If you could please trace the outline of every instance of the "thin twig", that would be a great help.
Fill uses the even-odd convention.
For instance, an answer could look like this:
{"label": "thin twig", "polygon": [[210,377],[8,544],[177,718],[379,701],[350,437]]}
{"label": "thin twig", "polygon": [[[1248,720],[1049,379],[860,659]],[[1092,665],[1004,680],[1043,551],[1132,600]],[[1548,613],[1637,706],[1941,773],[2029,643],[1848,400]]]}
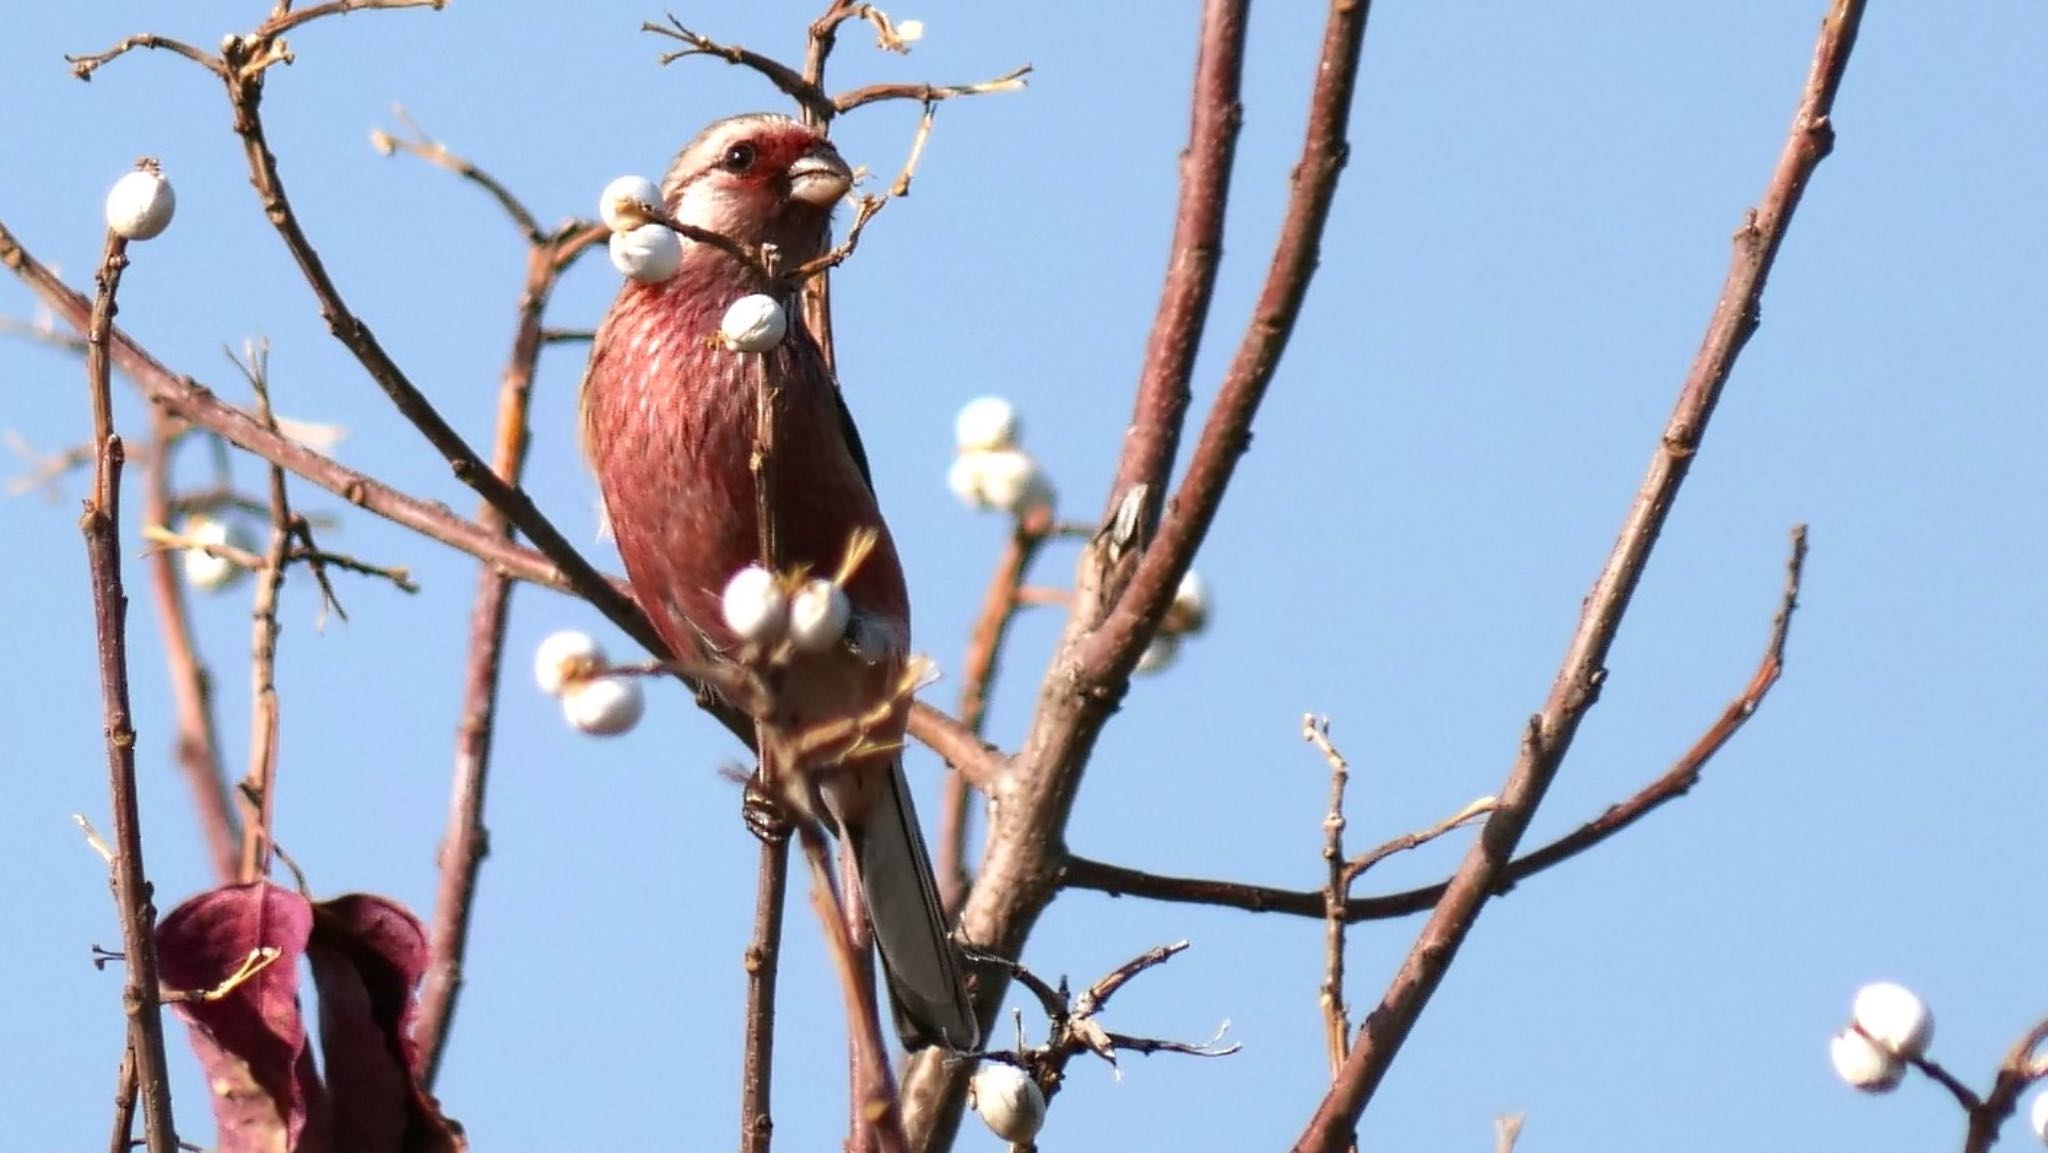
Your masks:
{"label": "thin twig", "polygon": [[393,105],[393,114],[412,135],[407,139],[379,130],[372,130],[372,147],[386,156],[401,152],[416,156],[436,166],[443,168],[476,185],[493,198],[533,249],[550,245],[549,235],[541,228],[536,217],[511,190],[488,172],[426,134],[402,105]]}
{"label": "thin twig", "polygon": [[1580,724],[1597,699],[1609,652],[1649,557],[1703,440],[1711,415],[1742,348],[1759,323],[1762,290],[1806,184],[1834,143],[1830,111],[1845,72],[1864,7],[1862,0],[1836,0],[1820,31],[1813,64],[1778,163],[1760,202],[1735,235],[1732,261],[1704,338],[1655,454],[1606,563],[1584,602],[1583,611],[1542,712],[1532,718],[1496,810],[1457,870],[1377,1007],[1367,1018],[1342,1075],[1323,1100],[1295,1146],[1297,1153],[1327,1153],[1342,1147],[1501,878],[1544,795],[1559,770]]}
{"label": "thin twig", "polygon": [[[1689,791],[1698,782],[1705,767],[1757,710],[1782,672],[1791,615],[1797,604],[1805,554],[1804,526],[1795,529],[1784,589],[1764,653],[1749,682],[1715,721],[1671,767],[1630,796],[1552,842],[1516,858],[1501,871],[1493,895],[1504,895],[1524,879],[1588,850]],[[1217,880],[1168,876],[1126,868],[1079,856],[1069,856],[1060,870],[1060,886],[1176,903],[1200,904],[1311,917],[1325,917],[1324,893]],[[1385,895],[1346,899],[1344,916],[1351,923],[1396,918],[1433,909],[1447,892],[1448,882]],[[1499,804],[1494,798],[1482,798],[1437,827],[1453,827],[1470,819],[1476,810]],[[1367,864],[1387,846],[1358,858]],[[1388,843],[1398,845],[1419,833]]]}
{"label": "thin twig", "polygon": [[138,1097],[138,1080],[134,1048],[124,1042],[122,1059],[119,1066],[109,1153],[128,1153],[133,1144],[133,1127]]}
{"label": "thin twig", "polygon": [[836,116],[870,104],[893,100],[917,101],[929,106],[943,100],[1023,90],[1027,85],[1027,78],[1034,69],[1029,63],[989,80],[953,85],[934,85],[918,83],[883,83],[870,85],[834,96],[830,99]]}
{"label": "thin twig", "polygon": [[777,60],[741,46],[722,44],[698,33],[682,24],[673,13],[668,13],[666,26],[649,22],[642,23],[641,31],[680,41],[687,47],[662,54],[658,62],[664,66],[688,57],[705,56],[723,60],[729,64],[747,68],[759,74],[798,103],[807,112],[828,122],[836,111],[830,98],[816,82]]}
{"label": "thin twig", "polygon": [[753,935],[743,960],[747,974],[741,1100],[741,1153],[768,1153],[773,1131],[772,1098],[776,993],[788,871],[788,837],[763,837],[760,849]]}
{"label": "thin twig", "polygon": [[1328,718],[1310,714],[1303,717],[1302,737],[1317,747],[1328,766],[1331,778],[1329,804],[1323,823],[1324,839],[1322,853],[1327,875],[1324,891],[1325,949],[1324,977],[1319,998],[1325,1021],[1325,1040],[1332,1078],[1338,1073],[1348,1052],[1349,1009],[1344,1000],[1345,947],[1347,922],[1343,911],[1352,878],[1346,867],[1343,837],[1345,828],[1344,801],[1350,766],[1330,740]]}
{"label": "thin twig", "polygon": [[81,518],[91,576],[115,836],[114,887],[126,957],[123,1003],[145,1119],[145,1137],[150,1153],[172,1153],[178,1144],[172,1111],[159,1000],[152,891],[144,872],[134,759],[135,735],[130,707],[125,642],[126,599],[120,568],[119,523],[119,483],[124,457],[123,442],[113,429],[108,344],[122,272],[127,264],[126,241],[109,230],[99,268],[98,287],[87,331],[86,373],[97,453],[92,492]]}
{"label": "thin twig", "polygon": [[[292,516],[283,469],[273,463],[269,468],[269,545],[258,570],[252,615],[251,662],[252,705],[249,768],[240,789],[251,805],[244,815],[239,881],[245,885],[268,876],[270,866],[280,717],[275,682],[275,657],[279,631],[278,602],[285,579],[290,548]],[[237,362],[252,390],[258,420],[273,432],[278,430],[268,394],[267,347],[254,342],[246,349],[246,362]]]}
{"label": "thin twig", "polygon": [[424,7],[439,10],[444,7],[446,0],[331,0],[297,11],[291,11],[287,5],[259,28],[252,38],[273,39],[301,25],[330,16],[345,15],[351,12],[375,9],[399,9]]}
{"label": "thin twig", "polygon": [[[988,701],[1004,642],[1019,605],[1019,594],[1030,568],[1048,538],[1050,509],[1037,505],[1013,525],[1011,537],[992,573],[963,658],[958,710],[959,722],[977,738],[985,731]],[[943,777],[935,868],[943,907],[949,914],[958,910],[969,880],[966,869],[966,849],[972,784],[966,773],[956,770]]]}

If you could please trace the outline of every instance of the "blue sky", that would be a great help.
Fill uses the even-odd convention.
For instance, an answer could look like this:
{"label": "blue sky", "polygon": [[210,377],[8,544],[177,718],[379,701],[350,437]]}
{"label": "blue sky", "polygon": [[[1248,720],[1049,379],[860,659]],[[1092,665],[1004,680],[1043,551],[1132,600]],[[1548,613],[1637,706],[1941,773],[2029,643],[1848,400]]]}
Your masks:
{"label": "blue sky", "polygon": [[[1736,375],[1610,662],[1611,679],[1533,833],[1547,840],[1631,792],[1685,750],[1747,679],[1763,646],[1792,523],[1812,524],[1812,553],[1785,680],[1691,796],[1491,907],[1362,1125],[1368,1145],[1483,1149],[1495,1113],[1527,1111],[1523,1149],[1936,1148],[1960,1143],[1960,1112],[1924,1081],[1873,1101],[1833,1080],[1825,1046],[1861,982],[1903,980],[1936,1009],[1935,1056],[1976,1086],[2044,1006],[2037,869],[2048,727],[2048,600],[2040,595],[2048,293],[2048,14],[2014,0],[1962,8],[1885,5],[1868,19],[1837,108],[1838,145],[1803,203]],[[1303,711],[1327,712],[1353,765],[1352,843],[1421,827],[1499,785],[1658,434],[1717,294],[1734,229],[1782,145],[1823,3],[1381,6],[1373,15],[1347,168],[1311,297],[1224,511],[1198,561],[1219,607],[1171,672],[1139,682],[1096,753],[1069,836],[1077,851],[1142,867],[1312,887],[1327,778],[1297,732]],[[915,55],[886,59],[849,34],[838,79],[976,79],[1033,63],[1030,91],[944,107],[912,197],[880,217],[837,286],[840,365],[914,589],[918,646],[952,668],[1005,529],[944,491],[952,413],[975,394],[1012,397],[1071,514],[1094,517],[1104,499],[1164,261],[1194,30],[1187,5],[931,4]],[[601,743],[571,732],[523,671],[540,636],[602,621],[577,603],[530,589],[517,594],[471,977],[439,1092],[482,1150],[727,1145],[736,1113],[740,964],[755,859],[720,769],[738,750],[670,688],[631,737]],[[394,101],[519,192],[544,220],[590,211],[610,177],[657,171],[704,120],[778,102],[755,77],[703,60],[661,70],[639,24],[659,8],[506,2],[357,15],[301,30],[266,99],[272,140],[303,220],[351,302],[457,427],[486,442],[523,262],[521,242],[487,200],[439,170],[368,148]],[[136,251],[120,319],[165,361],[242,400],[221,348],[268,336],[280,411],[349,427],[342,460],[467,511],[475,503],[332,340],[249,190],[218,83],[178,59],[137,55],[80,85],[60,59],[147,28],[212,46],[265,4],[35,5],[0,40],[0,219],[80,283],[97,255],[103,191],[141,153],[161,156],[180,197],[171,232]],[[0,904],[14,920],[0,980],[16,992],[0,1055],[0,1112],[21,1149],[101,1148],[120,1037],[118,975],[93,971],[87,946],[119,939],[101,870],[68,819],[107,812],[75,478],[60,498],[0,502],[0,542],[14,559],[0,629],[11,795],[0,811]],[[344,581],[352,622],[315,633],[311,589],[295,579],[284,604],[279,835],[324,894],[371,889],[429,909],[454,735],[472,562],[357,513],[332,543],[417,572],[421,596]],[[1070,894],[1042,920],[1025,962],[1084,981],[1150,946],[1186,936],[1194,948],[1118,997],[1114,1028],[1198,1040],[1227,1018],[1245,1051],[1227,1060],[1128,1059],[1123,1078],[1077,1063],[1045,1133],[1045,1147],[1276,1148],[1293,1139],[1322,1090],[1318,923]],[[1257,290],[1297,143],[1321,15],[1312,4],[1268,4],[1255,14],[1231,230],[1196,403],[1206,401]],[[816,931],[793,918],[776,1120],[786,1148],[828,1148],[841,1134],[844,1045]],[[149,866],[164,908],[209,880],[171,755],[160,641],[140,590],[130,620]],[[79,367],[60,352],[0,340],[0,423],[44,450],[78,442],[89,422]],[[542,361],[531,491],[575,540],[594,539],[593,488],[573,450],[574,347]],[[233,594],[197,606],[236,770],[246,723],[247,601]],[[704,31],[798,55],[812,3],[680,8]],[[1017,740],[1057,622],[1042,610],[1019,627],[990,723],[996,741]],[[907,105],[852,117],[838,135],[854,162],[893,171],[916,119]],[[1352,999],[1369,1005],[1420,923],[1353,932]],[[617,283],[600,259],[569,277],[552,322],[592,323]],[[1464,842],[1458,836],[1368,876],[1365,893],[1441,877]],[[204,1091],[174,1029],[180,1114],[201,1135]],[[0,314],[30,316],[26,291],[3,280]],[[936,796],[937,761],[913,758],[920,797]],[[1037,577],[1063,583],[1073,555],[1055,550]],[[139,432],[141,406],[121,396],[116,420]],[[960,1148],[1000,1147],[971,1121]]]}

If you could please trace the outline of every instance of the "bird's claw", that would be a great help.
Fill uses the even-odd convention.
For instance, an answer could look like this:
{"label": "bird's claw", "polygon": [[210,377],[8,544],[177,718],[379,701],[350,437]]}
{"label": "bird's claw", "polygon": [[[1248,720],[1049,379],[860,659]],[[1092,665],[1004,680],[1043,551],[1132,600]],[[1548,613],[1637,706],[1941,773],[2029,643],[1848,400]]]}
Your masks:
{"label": "bird's claw", "polygon": [[763,787],[760,777],[757,775],[748,779],[743,788],[742,801],[742,819],[749,831],[765,844],[777,844],[787,841],[793,827],[786,806]]}

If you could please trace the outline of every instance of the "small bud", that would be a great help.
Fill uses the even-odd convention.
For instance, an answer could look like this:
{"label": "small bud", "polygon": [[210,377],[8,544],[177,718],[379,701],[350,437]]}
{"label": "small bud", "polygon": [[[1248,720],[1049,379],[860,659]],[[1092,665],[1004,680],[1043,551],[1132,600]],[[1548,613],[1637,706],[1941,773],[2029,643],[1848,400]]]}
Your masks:
{"label": "small bud", "polygon": [[137,167],[117,180],[108,194],[105,204],[105,216],[109,228],[122,237],[133,240],[149,240],[159,235],[170,225],[175,209],[175,194],[154,160],[144,159]]}
{"label": "small bud", "polygon": [[722,612],[727,625],[742,642],[760,642],[771,640],[783,630],[789,618],[789,602],[774,575],[757,565],[749,565],[731,577],[723,592]]}
{"label": "small bud", "polygon": [[602,191],[599,203],[600,215],[605,225],[615,233],[627,233],[649,223],[648,209],[660,210],[663,202],[659,189],[652,181],[640,176],[621,176],[611,181]]}
{"label": "small bud", "polygon": [[960,452],[981,452],[1015,447],[1021,430],[1018,416],[1010,402],[1000,397],[986,396],[969,401],[957,414],[955,423],[956,443]]}
{"label": "small bud", "polygon": [[576,630],[562,630],[551,634],[543,640],[536,650],[534,669],[536,680],[542,690],[550,695],[560,696],[569,686],[585,679],[607,667],[606,655],[597,641],[589,634]]}
{"label": "small bud", "polygon": [[1882,1050],[1894,1056],[1910,1060],[1924,1055],[1932,1036],[1933,1022],[1930,1011],[1916,994],[1896,983],[1880,982],[1864,986],[1857,993],[1853,1003],[1852,1018],[1857,1029]]}
{"label": "small bud", "polygon": [[1161,632],[1153,637],[1141,654],[1136,665],[1136,671],[1142,673],[1156,673],[1168,668],[1177,658],[1180,642],[1179,637]]}
{"label": "small bud", "polygon": [[663,224],[649,223],[625,232],[614,232],[609,241],[609,252],[613,264],[621,273],[640,283],[660,283],[671,279],[679,269],[682,253],[681,241],[676,233]]}
{"label": "small bud", "polygon": [[1036,460],[1019,449],[968,452],[959,456],[949,472],[948,485],[970,507],[1004,511],[1020,517],[1040,508],[1049,507],[1054,499],[1053,491]]}
{"label": "small bud", "polygon": [[1161,631],[1179,635],[1200,633],[1206,626],[1209,608],[1206,583],[1197,572],[1190,570],[1182,578],[1161,625]]}
{"label": "small bud", "polygon": [[587,734],[603,736],[619,735],[632,729],[640,720],[644,710],[644,696],[638,678],[633,676],[599,676],[573,682],[561,696],[564,716],[572,726]]}
{"label": "small bud", "polygon": [[974,1075],[970,1084],[971,1103],[989,1128],[1000,1138],[1015,1144],[1030,1143],[1042,1127],[1046,1112],[1046,1101],[1042,1091],[1025,1071],[1013,1065],[994,1061],[984,1061]]}
{"label": "small bud", "polygon": [[[239,581],[244,572],[241,566],[228,559],[211,554],[200,548],[188,548],[183,551],[181,562],[186,580],[197,589],[211,593],[227,589]],[[252,552],[254,543],[239,523],[218,521],[203,515],[195,515],[185,520],[179,528],[180,535],[199,545],[228,546]]]}
{"label": "small bud", "polygon": [[1902,1061],[1879,1048],[1853,1027],[1835,1035],[1830,1044],[1830,1057],[1837,1074],[1852,1087],[1868,1093],[1886,1093],[1897,1087],[1904,1075],[1905,1067]]}
{"label": "small bud", "polygon": [[2029,1114],[2031,1128],[2038,1140],[2048,1144],[2048,1090],[2035,1095],[2030,1107]]}
{"label": "small bud", "polygon": [[851,615],[851,604],[844,591],[831,580],[814,579],[809,581],[789,600],[789,628],[791,641],[798,650],[807,653],[820,653],[830,649],[846,637]]}
{"label": "small bud", "polygon": [[778,346],[785,337],[788,327],[786,312],[778,301],[768,295],[754,294],[739,298],[726,311],[720,325],[720,335],[726,346],[736,351],[747,353],[767,352]]}

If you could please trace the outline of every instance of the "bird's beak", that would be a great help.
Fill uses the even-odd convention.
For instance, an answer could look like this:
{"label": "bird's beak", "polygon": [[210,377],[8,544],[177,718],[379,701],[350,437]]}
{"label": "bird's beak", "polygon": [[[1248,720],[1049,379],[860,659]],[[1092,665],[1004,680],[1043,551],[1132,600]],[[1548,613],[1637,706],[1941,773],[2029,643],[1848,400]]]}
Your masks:
{"label": "bird's beak", "polygon": [[852,175],[847,165],[830,144],[820,143],[793,163],[788,170],[789,196],[792,200],[819,208],[829,207],[846,194],[852,183]]}

